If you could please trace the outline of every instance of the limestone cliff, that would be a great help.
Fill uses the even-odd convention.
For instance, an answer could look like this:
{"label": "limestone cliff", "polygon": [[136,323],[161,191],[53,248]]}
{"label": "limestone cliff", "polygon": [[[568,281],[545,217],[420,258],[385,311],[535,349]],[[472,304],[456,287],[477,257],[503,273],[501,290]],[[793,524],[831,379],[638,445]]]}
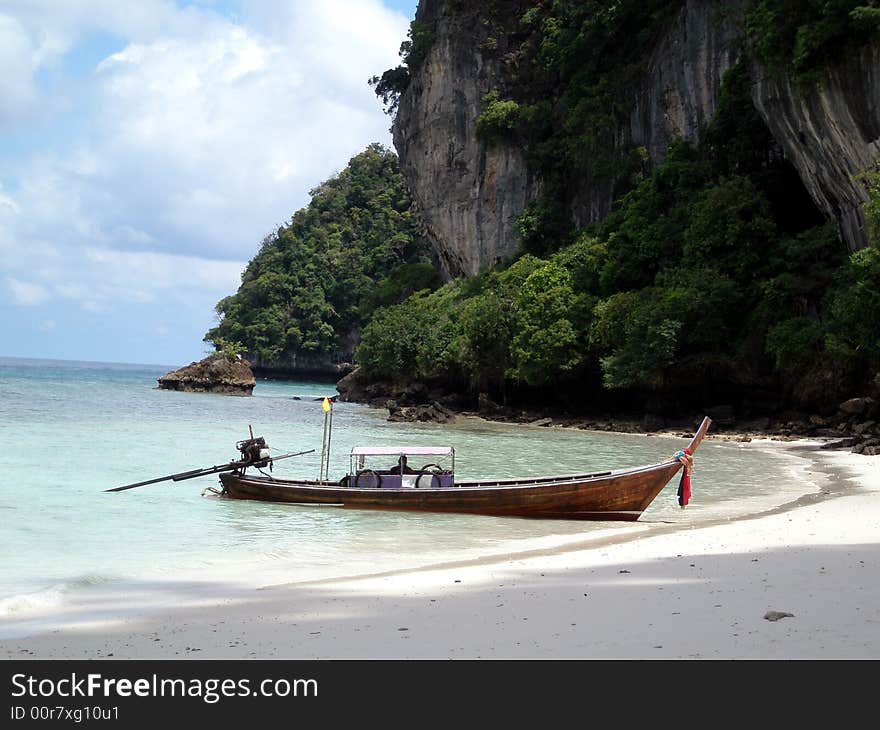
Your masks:
{"label": "limestone cliff", "polygon": [[428,234],[448,274],[474,275],[482,265],[494,264],[513,253],[518,241],[516,217],[535,196],[537,185],[526,165],[522,149],[503,145],[484,146],[476,136],[476,120],[482,108],[482,97],[499,83],[503,70],[496,43],[504,37],[488,39],[486,27],[479,21],[479,3],[451,11],[444,0],[420,0],[416,19],[434,25],[434,37],[430,52],[401,98],[392,134],[407,183]]}
{"label": "limestone cliff", "polygon": [[713,117],[723,76],[739,59],[743,1],[728,2],[692,1],[684,2],[648,59],[640,83],[632,92],[629,128],[621,130],[620,145],[644,146],[654,164],[661,161],[669,144],[677,139],[698,139],[701,130]]}
{"label": "limestone cliff", "polygon": [[[541,170],[529,167],[524,150],[516,144],[480,142],[475,132],[484,94],[498,87],[510,72],[497,46],[505,43],[504,37],[490,37],[474,6],[449,0],[420,0],[416,19],[433,24],[433,41],[425,59],[412,76],[401,97],[393,131],[401,167],[431,239],[449,274],[469,275],[514,253],[520,242],[515,218],[542,190]],[[880,151],[880,47],[869,46],[824,70],[815,85],[805,86],[755,65],[753,102],[820,211],[837,220],[843,237],[853,251],[867,244],[860,206],[867,195],[857,176],[874,164]],[[668,144],[678,138],[695,140],[714,113],[724,73],[738,61],[744,49],[742,17],[749,1],[684,0],[655,44],[637,85],[621,92],[630,105],[629,121],[614,132],[614,145],[620,148],[643,147],[654,164],[662,159]],[[583,180],[574,183],[569,214],[578,226],[601,219],[609,211],[613,192],[608,182]],[[509,2],[508,16],[520,17],[523,3]]]}
{"label": "limestone cliff", "polygon": [[774,136],[796,168],[804,185],[819,209],[839,222],[843,237],[852,251],[867,245],[861,206],[869,197],[860,176],[880,159],[880,45],[870,45],[843,59],[823,72],[818,83],[802,89],[791,79],[766,73],[763,69],[757,69],[754,102]]}

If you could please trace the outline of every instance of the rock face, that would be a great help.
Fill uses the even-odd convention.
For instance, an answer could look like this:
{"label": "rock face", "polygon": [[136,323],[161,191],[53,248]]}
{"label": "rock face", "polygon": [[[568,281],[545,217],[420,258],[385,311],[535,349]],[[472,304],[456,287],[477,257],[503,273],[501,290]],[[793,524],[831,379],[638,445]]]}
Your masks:
{"label": "rock face", "polygon": [[[483,109],[482,96],[499,86],[504,73],[497,45],[487,54],[486,31],[478,20],[479,4],[464,4],[446,0],[420,0],[416,19],[434,23],[434,42],[401,98],[392,133],[401,168],[435,248],[449,275],[469,275],[516,252],[520,240],[515,218],[541,191],[540,173],[529,169],[522,149],[498,141],[487,146],[476,137],[476,119]],[[880,152],[880,47],[877,43],[847,57],[824,72],[816,85],[802,88],[792,79],[773,75],[755,66],[753,101],[818,208],[839,222],[841,233],[852,251],[867,245],[860,206],[867,194],[857,177],[874,163]],[[654,164],[662,160],[668,144],[679,137],[694,141],[714,113],[724,73],[738,61],[742,53],[742,15],[749,1],[686,0],[647,60],[641,82],[631,90],[631,110],[628,125],[615,131],[615,145],[644,147]],[[584,180],[575,192],[571,218],[578,225],[601,219],[611,207],[610,185]],[[518,17],[519,4],[511,2],[510,17]]]}
{"label": "rock face", "polygon": [[424,62],[401,97],[393,131],[394,143],[407,184],[433,245],[448,275],[473,275],[485,264],[494,264],[512,254],[520,241],[515,217],[537,196],[538,188],[527,169],[522,150],[501,144],[486,146],[476,137],[476,120],[483,108],[482,97],[496,86],[502,72],[497,51],[483,53],[484,31],[478,20],[480,3],[460,4],[451,13],[443,0],[420,0],[415,20],[436,21],[434,41]]}
{"label": "rock face", "polygon": [[248,363],[240,359],[232,360],[222,353],[215,353],[202,360],[168,373],[158,379],[158,388],[194,392],[204,392],[234,395],[251,395],[256,382]]}
{"label": "rock face", "polygon": [[433,390],[422,382],[390,381],[379,381],[373,380],[362,374],[358,367],[337,382],[336,387],[339,393],[338,399],[343,402],[353,402],[366,403],[373,407],[387,409],[389,413],[388,420],[404,422],[427,421],[445,423],[455,420],[455,415],[452,409],[460,409],[461,405],[458,397],[443,394],[442,390]]}
{"label": "rock face", "polygon": [[[295,354],[288,358],[265,361],[254,355],[248,353],[248,362],[253,373],[259,377],[302,378],[329,378],[338,379],[349,373],[352,369],[352,364],[347,361],[351,357],[349,353],[341,353],[338,361],[329,355],[319,357]],[[351,351],[355,348],[352,344]]]}
{"label": "rock face", "polygon": [[724,2],[689,0],[682,8],[649,57],[640,84],[635,88],[628,129],[622,130],[619,143],[623,146],[643,146],[654,164],[661,162],[669,144],[678,139],[697,140],[702,127],[708,124],[714,114],[723,76],[739,60],[742,13],[748,3],[744,0]]}
{"label": "rock face", "polygon": [[851,251],[863,248],[868,244],[861,206],[868,198],[866,187],[859,179],[860,175],[874,166],[880,154],[880,44],[865,47],[825,70],[817,84],[801,90],[792,79],[757,73],[753,99],[769,128],[797,170],[804,185],[819,209],[839,222],[842,235]]}

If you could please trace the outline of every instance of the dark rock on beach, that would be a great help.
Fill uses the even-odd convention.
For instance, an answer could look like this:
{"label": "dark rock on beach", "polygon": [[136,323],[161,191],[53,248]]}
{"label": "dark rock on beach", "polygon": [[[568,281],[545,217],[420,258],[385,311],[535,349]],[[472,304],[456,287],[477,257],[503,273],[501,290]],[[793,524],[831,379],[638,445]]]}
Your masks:
{"label": "dark rock on beach", "polygon": [[446,423],[455,420],[455,414],[438,402],[408,406],[399,406],[395,400],[388,400],[387,405],[389,412],[388,420],[400,422],[429,422]]}
{"label": "dark rock on beach", "polygon": [[860,416],[867,415],[872,412],[875,401],[869,397],[857,397],[845,401],[839,405],[840,412],[849,416]]}
{"label": "dark rock on beach", "polygon": [[854,438],[839,439],[841,440],[830,441],[821,445],[819,449],[826,450],[840,449],[847,448],[851,448],[857,444],[858,440]]}
{"label": "dark rock on beach", "polygon": [[769,621],[774,622],[784,618],[794,617],[794,614],[788,612],[771,610],[771,611],[766,612],[763,618]]}
{"label": "dark rock on beach", "polygon": [[158,388],[163,389],[193,392],[203,392],[233,395],[251,395],[256,382],[250,367],[247,362],[240,358],[231,358],[224,353],[217,352],[202,360],[166,374],[158,379]]}
{"label": "dark rock on beach", "polygon": [[854,453],[872,456],[880,454],[880,438],[868,438],[853,446],[851,450]]}
{"label": "dark rock on beach", "polygon": [[399,401],[403,400],[401,390],[396,384],[383,381],[374,381],[364,375],[359,367],[354,370],[339,380],[336,385],[340,401],[349,402],[367,403],[375,407],[384,407],[386,401],[392,397]]}
{"label": "dark rock on beach", "polygon": [[512,417],[514,414],[513,410],[499,404],[492,400],[488,394],[481,391],[478,395],[478,413],[482,416],[491,418],[495,417],[499,418]]}
{"label": "dark rock on beach", "polygon": [[734,408],[730,405],[719,405],[707,408],[706,413],[713,421],[716,426],[729,425],[733,425],[736,421]]}
{"label": "dark rock on beach", "polygon": [[363,375],[358,367],[336,383],[340,401],[365,403],[375,408],[388,408],[390,421],[422,421],[447,422],[455,419],[454,412],[461,412],[464,408],[464,399],[458,394],[445,392],[417,381],[400,380],[396,381],[373,380]]}
{"label": "dark rock on beach", "polygon": [[643,416],[641,424],[642,428],[645,432],[655,432],[663,429],[666,425],[666,420],[661,416],[648,413]]}

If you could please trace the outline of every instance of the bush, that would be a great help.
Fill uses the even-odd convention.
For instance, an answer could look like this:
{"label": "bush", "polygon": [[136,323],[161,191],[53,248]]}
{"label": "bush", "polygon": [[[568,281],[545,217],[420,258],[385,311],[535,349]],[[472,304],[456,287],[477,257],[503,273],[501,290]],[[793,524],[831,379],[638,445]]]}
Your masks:
{"label": "bush", "polygon": [[487,143],[500,140],[510,136],[511,132],[515,129],[518,121],[519,104],[511,99],[500,100],[498,91],[492,91],[483,96],[484,107],[476,122],[476,130],[477,136]]}
{"label": "bush", "polygon": [[511,363],[510,373],[513,377],[521,379],[530,385],[544,385],[554,380],[559,374],[571,371],[581,360],[582,354],[578,346],[578,337],[571,320],[574,297],[569,272],[558,263],[548,262],[533,271],[524,282],[516,298],[516,320],[517,328],[510,345]]}
{"label": "bush", "polygon": [[865,358],[873,368],[880,366],[880,283],[880,247],[871,246],[851,254],[845,266],[841,268],[835,280],[830,296],[831,303],[830,308],[831,316],[828,329],[830,334],[829,345],[837,352],[845,355],[850,359]]}
{"label": "bush", "polygon": [[880,245],[880,169],[876,169],[865,174],[863,178],[868,194],[868,201],[864,203],[862,207],[865,216],[868,236],[875,245]]}
{"label": "bush", "polygon": [[820,321],[806,317],[793,317],[784,320],[773,326],[768,333],[766,341],[767,351],[774,357],[776,370],[787,377],[796,376],[798,372],[810,367],[821,356],[824,338],[824,331]]}

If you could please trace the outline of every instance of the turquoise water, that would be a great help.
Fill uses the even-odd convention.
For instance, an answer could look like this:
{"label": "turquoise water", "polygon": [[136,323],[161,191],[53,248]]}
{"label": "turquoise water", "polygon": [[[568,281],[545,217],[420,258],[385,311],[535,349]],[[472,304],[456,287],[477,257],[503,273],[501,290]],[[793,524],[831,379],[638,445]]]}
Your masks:
{"label": "turquoise water", "polygon": [[[111,487],[236,459],[235,442],[248,437],[248,428],[265,437],[276,454],[314,449],[314,453],[277,462],[274,475],[317,477],[324,416],[319,397],[335,393],[334,384],[259,381],[251,398],[157,390],[156,381],[169,367],[31,360],[0,358],[0,552],[0,622],[49,612],[57,619],[72,601],[118,584],[150,586],[151,597],[162,593],[170,603],[194,585],[265,584],[361,573],[502,552],[584,538],[600,531],[632,532],[640,524],[675,522],[687,524],[759,511],[816,489],[807,480],[807,461],[789,454],[712,441],[704,442],[697,455],[691,504],[683,511],[676,504],[676,482],[670,483],[636,525],[345,510],[226,500],[201,495],[209,486],[219,486],[217,476],[149,485],[119,493],[104,493]],[[386,411],[340,402],[335,406],[329,475],[336,479],[347,470],[352,445],[452,445],[456,453],[456,473],[463,478],[575,472],[635,466],[663,460],[687,442],[682,439],[505,425],[465,417],[454,425],[390,423]]]}

